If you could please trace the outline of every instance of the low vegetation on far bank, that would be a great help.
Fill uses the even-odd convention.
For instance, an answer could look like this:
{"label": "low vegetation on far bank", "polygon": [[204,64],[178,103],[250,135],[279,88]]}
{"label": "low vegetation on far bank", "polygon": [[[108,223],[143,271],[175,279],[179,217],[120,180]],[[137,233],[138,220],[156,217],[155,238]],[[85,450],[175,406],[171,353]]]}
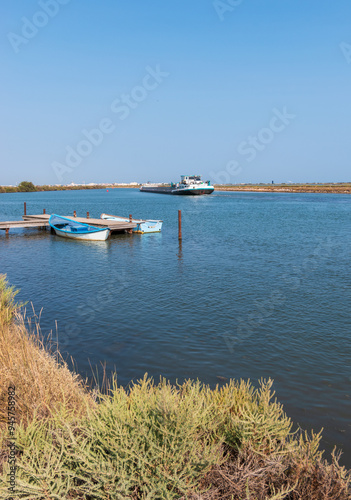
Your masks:
{"label": "low vegetation on far bank", "polygon": [[[98,189],[118,187],[113,185],[108,184],[76,185],[34,185],[32,182],[24,181],[17,186],[0,186],[0,193],[31,192],[56,191],[91,189]],[[132,187],[130,186],[124,186],[127,187]]]}
{"label": "low vegetation on far bank", "polygon": [[[107,393],[89,389],[78,376],[70,372],[58,353],[44,347],[37,329],[27,324],[15,301],[16,293],[1,276],[0,284],[0,498],[51,500],[173,499],[192,500],[285,500],[350,499],[350,473],[340,466],[334,454],[331,464],[324,460],[319,450],[320,434],[309,436],[302,433],[292,433],[292,423],[274,397],[271,380],[261,381],[258,390],[246,381],[232,382],[213,390],[199,382],[190,381],[174,386],[162,379],[157,385],[147,375],[127,390],[118,386],[116,378],[112,379]],[[15,388],[15,429],[16,453],[15,490],[9,496],[9,463],[7,398],[9,385]]]}
{"label": "low vegetation on far bank", "polygon": [[351,194],[351,183],[330,183],[296,184],[253,184],[215,185],[215,189],[218,191],[249,191],[272,192],[308,193],[320,193]]}

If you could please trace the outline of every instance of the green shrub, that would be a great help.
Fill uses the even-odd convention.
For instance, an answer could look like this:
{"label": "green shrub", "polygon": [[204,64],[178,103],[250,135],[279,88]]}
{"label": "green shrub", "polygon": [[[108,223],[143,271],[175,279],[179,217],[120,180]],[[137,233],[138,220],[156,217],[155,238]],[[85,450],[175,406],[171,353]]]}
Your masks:
{"label": "green shrub", "polygon": [[36,186],[31,182],[26,181],[22,181],[18,186],[18,191],[21,192],[33,192],[37,191]]}

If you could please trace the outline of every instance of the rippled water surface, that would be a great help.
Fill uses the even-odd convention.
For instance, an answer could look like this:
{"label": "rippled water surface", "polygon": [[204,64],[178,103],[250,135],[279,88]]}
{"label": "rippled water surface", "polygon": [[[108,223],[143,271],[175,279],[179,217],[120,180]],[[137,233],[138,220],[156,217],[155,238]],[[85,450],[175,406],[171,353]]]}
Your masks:
{"label": "rippled water surface", "polygon": [[[139,217],[164,219],[162,234],[138,235],[119,235],[106,242],[86,243],[71,241],[34,229],[12,231],[8,237],[0,231],[0,272],[7,274],[10,282],[21,289],[20,299],[32,302],[38,314],[42,309],[41,324],[44,334],[57,328],[61,351],[74,358],[77,368],[82,375],[91,375],[91,367],[106,361],[107,370],[117,369],[119,383],[124,384],[143,376],[145,370],[157,379],[162,375],[174,381],[192,377],[212,385],[224,383],[222,378],[249,378],[256,384],[261,377],[274,379],[276,394],[295,423],[307,430],[325,428],[323,445],[329,453],[335,444],[344,450],[342,463],[351,468],[351,361],[350,312],[351,196],[327,194],[216,193],[206,197],[181,197],[150,194],[130,189],[21,194],[0,194],[0,220],[16,220],[22,217],[24,200],[29,214],[41,213],[43,208],[49,213],[84,215],[89,210],[91,217],[99,217],[102,212]],[[177,234],[177,209],[183,210],[183,243],[179,245]]]}

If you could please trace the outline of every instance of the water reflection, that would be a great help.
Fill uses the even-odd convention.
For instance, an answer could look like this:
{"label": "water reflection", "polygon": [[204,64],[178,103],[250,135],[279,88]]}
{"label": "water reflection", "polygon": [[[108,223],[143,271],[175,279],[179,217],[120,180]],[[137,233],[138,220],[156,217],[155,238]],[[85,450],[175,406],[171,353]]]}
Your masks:
{"label": "water reflection", "polygon": [[179,239],[178,242],[178,254],[177,254],[179,262],[180,261],[182,261],[183,257],[183,256],[182,239]]}
{"label": "water reflection", "polygon": [[41,241],[50,236],[50,233],[45,230],[47,228],[41,229],[37,229],[29,228],[21,229],[10,229],[8,233],[4,230],[0,230],[0,241],[7,244],[12,242],[12,243],[25,240],[25,241],[29,241],[33,242],[37,241]]}

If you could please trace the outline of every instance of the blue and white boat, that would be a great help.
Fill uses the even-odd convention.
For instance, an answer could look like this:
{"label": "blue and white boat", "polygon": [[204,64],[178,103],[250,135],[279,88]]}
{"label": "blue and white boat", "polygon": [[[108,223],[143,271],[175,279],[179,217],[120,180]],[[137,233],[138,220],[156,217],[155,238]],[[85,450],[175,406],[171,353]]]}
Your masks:
{"label": "blue and white boat", "polygon": [[101,228],[82,223],[75,220],[64,217],[55,214],[50,216],[49,223],[51,227],[55,232],[57,236],[61,236],[67,238],[78,240],[97,241],[104,241],[109,237],[110,233],[110,228]]}
{"label": "blue and white boat", "polygon": [[[132,219],[131,223],[132,222],[137,224],[137,226],[131,230],[135,233],[143,234],[147,233],[151,233],[160,232],[162,228],[163,220],[152,220]],[[124,222],[129,222],[130,220],[129,218],[121,217],[102,213],[101,216],[102,219],[107,220],[117,221]]]}

